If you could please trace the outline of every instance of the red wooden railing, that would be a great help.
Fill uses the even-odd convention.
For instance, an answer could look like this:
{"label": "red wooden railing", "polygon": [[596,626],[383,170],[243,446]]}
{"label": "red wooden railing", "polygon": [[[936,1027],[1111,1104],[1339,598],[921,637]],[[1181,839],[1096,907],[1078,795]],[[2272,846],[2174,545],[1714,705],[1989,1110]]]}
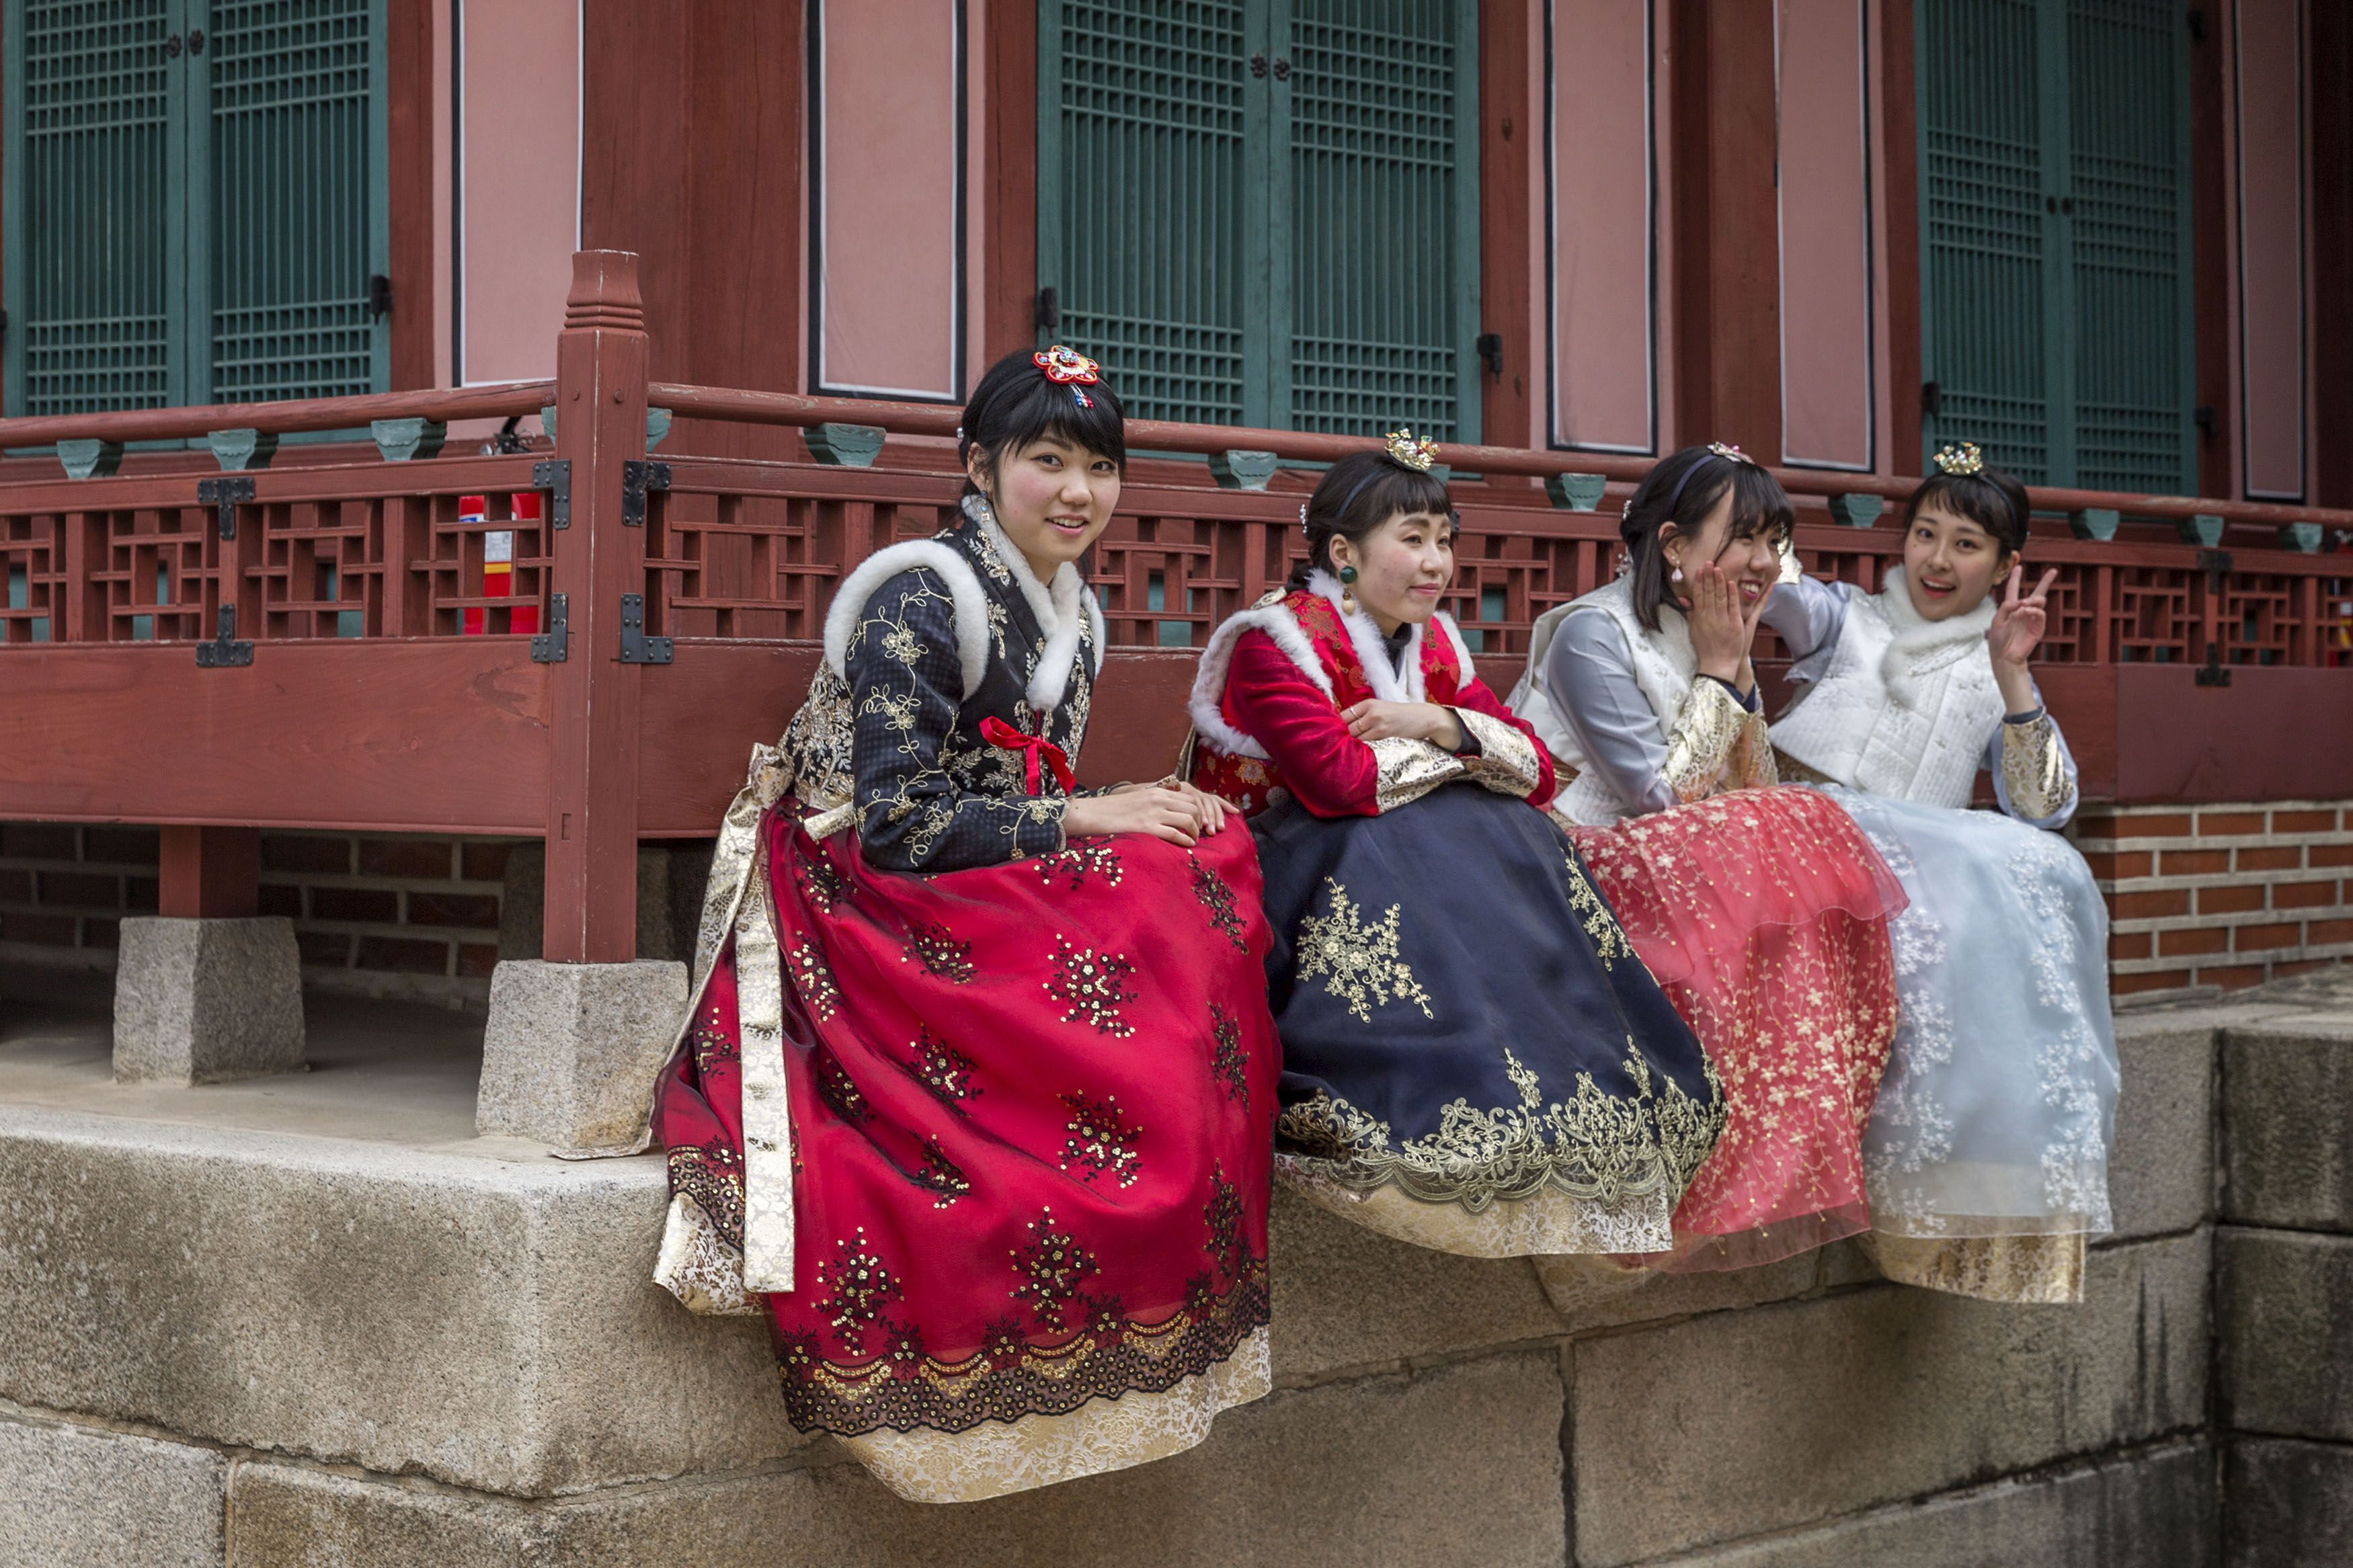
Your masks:
{"label": "red wooden railing", "polygon": [[[545,952],[557,960],[626,959],[634,946],[634,847],[642,838],[709,833],[752,740],[774,733],[801,693],[833,586],[875,548],[938,529],[955,507],[955,409],[650,383],[632,256],[579,255],[554,382],[502,388],[0,421],[0,450],[71,440],[180,440],[223,429],[350,430],[379,419],[496,419],[555,408],[554,441],[533,452],[392,462],[314,451],[301,465],[198,477],[186,456],[118,476],[69,480],[54,466],[1,465],[0,817],[460,831],[543,836],[549,846]],[[2353,528],[2353,513],[2271,504],[2039,489],[2035,559],[2060,569],[2043,679],[2099,789],[2130,770],[2116,755],[2119,670],[2175,666],[2164,680],[2220,686],[2237,667],[2319,670],[2341,660],[2348,558],[2306,549]],[[1202,458],[1245,447],[1297,462],[1327,462],[1371,439],[1138,421],[1120,513],[1092,560],[1116,654],[1085,758],[1093,778],[1161,770],[1184,728],[1181,696],[1208,628],[1282,579],[1302,546],[1295,513],[1313,473],[1278,469],[1266,490],[1220,487]],[[1577,453],[1448,446],[1464,525],[1452,607],[1494,681],[1509,681],[1537,615],[1605,581],[1616,555],[1616,503],[1648,464]],[[1844,527],[1875,499],[1899,505],[1913,480],[1782,470],[1801,508],[1799,546],[1809,568],[1873,585],[1901,545],[1892,527]],[[879,426],[888,437],[873,467],[815,461],[849,444],[822,436],[783,458],[700,457],[697,445],[740,447],[741,426]],[[512,596],[484,593],[485,535],[512,534]],[[648,462],[649,405],[681,421],[669,453]],[[542,490],[541,519],[513,521],[508,497]],[[539,636],[508,635],[510,609],[537,606]],[[1555,506],[1542,479],[1600,510]],[[465,495],[489,497],[486,517],[461,517]],[[2353,673],[2326,679],[2353,708]],[[463,635],[470,609],[491,635]],[[2242,704],[2278,701],[2242,685]]]}

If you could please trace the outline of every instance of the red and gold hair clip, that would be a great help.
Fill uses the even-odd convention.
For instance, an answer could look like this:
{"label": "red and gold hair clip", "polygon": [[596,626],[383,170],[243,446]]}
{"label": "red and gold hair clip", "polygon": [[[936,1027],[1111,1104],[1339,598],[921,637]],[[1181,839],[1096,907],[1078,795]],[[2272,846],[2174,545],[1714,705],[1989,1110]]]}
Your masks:
{"label": "red and gold hair clip", "polygon": [[1050,382],[1071,387],[1075,401],[1081,408],[1092,408],[1092,401],[1081,388],[1084,385],[1097,384],[1101,381],[1099,365],[1096,361],[1067,346],[1056,344],[1032,354],[1033,362]]}

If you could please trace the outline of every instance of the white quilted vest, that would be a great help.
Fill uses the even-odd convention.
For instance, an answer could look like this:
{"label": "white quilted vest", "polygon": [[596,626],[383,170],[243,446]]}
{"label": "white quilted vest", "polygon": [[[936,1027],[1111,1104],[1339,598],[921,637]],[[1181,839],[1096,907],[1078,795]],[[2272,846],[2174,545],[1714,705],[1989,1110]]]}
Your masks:
{"label": "white quilted vest", "polygon": [[1552,704],[1544,672],[1546,657],[1559,624],[1568,615],[1582,609],[1598,609],[1616,622],[1626,638],[1636,683],[1659,720],[1661,739],[1664,742],[1681,714],[1696,677],[1696,657],[1681,616],[1662,613],[1660,631],[1645,628],[1634,612],[1628,580],[1622,578],[1539,617],[1532,628],[1529,665],[1510,697],[1509,706],[1528,723],[1561,763],[1578,772],[1556,802],[1553,810],[1583,826],[1604,826],[1629,816],[1631,808],[1595,772]]}
{"label": "white quilted vest", "polygon": [[1889,569],[1882,594],[1850,595],[1844,625],[1826,671],[1769,730],[1776,748],[1826,777],[1873,795],[1957,808],[1968,805],[1986,752],[2006,714],[1994,676],[1984,636],[1996,610],[1991,597],[1967,615],[1936,623],[1918,616],[1899,566]]}

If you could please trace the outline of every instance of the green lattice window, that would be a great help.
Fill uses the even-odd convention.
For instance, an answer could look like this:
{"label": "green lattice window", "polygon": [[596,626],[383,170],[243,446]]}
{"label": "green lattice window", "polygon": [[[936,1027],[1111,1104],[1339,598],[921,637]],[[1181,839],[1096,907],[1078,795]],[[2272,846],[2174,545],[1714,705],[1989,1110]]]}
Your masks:
{"label": "green lattice window", "polygon": [[388,371],[387,320],[371,309],[370,279],[385,271],[387,251],[383,0],[5,0],[5,184],[6,407],[16,415],[345,395],[381,389]]}
{"label": "green lattice window", "polygon": [[1055,290],[1061,338],[1105,361],[1139,416],[1361,433],[1403,423],[1446,439],[1478,438],[1476,9],[1472,0],[1042,0],[1040,10],[1039,284]]}
{"label": "green lattice window", "polygon": [[2189,492],[2196,488],[2188,26],[2176,0],[1917,0],[1924,374],[1936,393],[1925,429],[1930,453],[1944,440],[1978,439],[1996,461],[2034,482],[2131,491]]}

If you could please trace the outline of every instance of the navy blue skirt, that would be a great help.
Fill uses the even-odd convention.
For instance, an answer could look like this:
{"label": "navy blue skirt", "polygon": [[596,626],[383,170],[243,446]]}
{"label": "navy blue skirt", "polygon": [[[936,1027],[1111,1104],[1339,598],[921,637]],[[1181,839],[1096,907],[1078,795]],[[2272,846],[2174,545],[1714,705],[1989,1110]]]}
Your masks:
{"label": "navy blue skirt", "polygon": [[1254,818],[1274,943],[1269,961],[1271,1000],[1283,1047],[1277,1171],[1314,1201],[1401,1240],[1477,1256],[1666,1251],[1672,1209],[1724,1125],[1722,1093],[1703,1049],[1637,956],[1565,835],[1541,810],[1472,784],[1456,783],[1382,816],[1318,819],[1290,800]]}

